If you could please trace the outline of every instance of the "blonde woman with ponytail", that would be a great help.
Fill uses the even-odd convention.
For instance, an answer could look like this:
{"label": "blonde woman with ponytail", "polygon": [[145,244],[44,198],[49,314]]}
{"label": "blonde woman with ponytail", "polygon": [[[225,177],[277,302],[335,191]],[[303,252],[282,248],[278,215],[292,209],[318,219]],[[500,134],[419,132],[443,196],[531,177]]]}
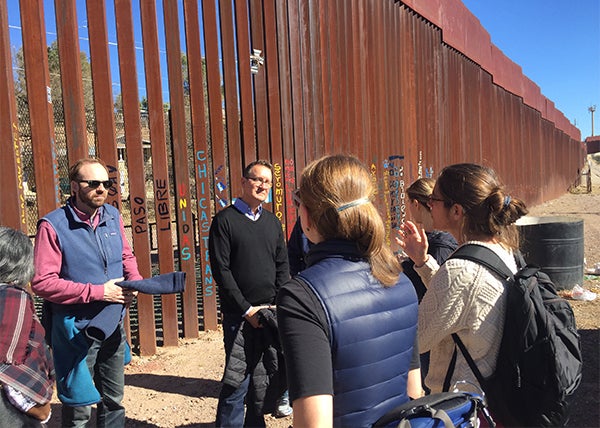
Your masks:
{"label": "blonde woman with ponytail", "polygon": [[286,362],[289,389],[294,411],[293,425],[305,427],[328,426],[370,426],[389,410],[422,394],[418,350],[415,345],[417,316],[417,298],[413,287],[401,270],[399,262],[386,243],[383,220],[372,202],[375,191],[369,170],[356,157],[336,155],[322,158],[308,165],[302,173],[299,189],[294,193],[298,203],[302,229],[308,239],[315,244],[306,257],[307,267],[281,288],[277,300],[279,329]]}

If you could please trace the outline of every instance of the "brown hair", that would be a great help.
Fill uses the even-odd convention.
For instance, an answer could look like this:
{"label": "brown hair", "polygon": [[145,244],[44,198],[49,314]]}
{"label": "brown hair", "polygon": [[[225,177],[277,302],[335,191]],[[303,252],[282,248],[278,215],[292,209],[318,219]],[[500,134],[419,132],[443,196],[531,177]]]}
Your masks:
{"label": "brown hair", "polygon": [[299,191],[299,196],[306,208],[312,222],[324,240],[343,239],[355,242],[362,254],[369,262],[373,276],[387,287],[397,282],[401,267],[397,259],[385,242],[385,230],[383,221],[378,211],[370,201],[375,191],[369,170],[355,157],[344,155],[331,155],[314,161],[305,168],[302,174]]}
{"label": "brown hair", "polygon": [[443,169],[436,182],[436,188],[445,202],[459,204],[463,208],[466,218],[461,232],[467,239],[471,236],[478,236],[482,235],[496,238],[501,243],[510,248],[515,249],[519,247],[519,234],[514,222],[528,213],[527,207],[523,201],[510,195],[506,190],[493,169],[476,164],[464,163],[449,166]]}
{"label": "brown hair", "polygon": [[409,186],[406,190],[407,195],[410,200],[416,200],[421,204],[428,210],[430,210],[429,203],[429,197],[432,193],[435,185],[435,180],[431,178],[419,178]]}
{"label": "brown hair", "polygon": [[243,175],[244,178],[249,178],[250,174],[250,172],[254,166],[259,165],[264,166],[270,169],[272,174],[274,173],[273,167],[271,163],[266,160],[257,160],[250,163],[244,168]]}
{"label": "brown hair", "polygon": [[84,158],[77,160],[74,164],[69,167],[68,175],[69,181],[77,181],[81,178],[79,174],[80,170],[81,170],[82,166],[89,164],[101,164],[108,172],[108,169],[104,161],[98,158]]}

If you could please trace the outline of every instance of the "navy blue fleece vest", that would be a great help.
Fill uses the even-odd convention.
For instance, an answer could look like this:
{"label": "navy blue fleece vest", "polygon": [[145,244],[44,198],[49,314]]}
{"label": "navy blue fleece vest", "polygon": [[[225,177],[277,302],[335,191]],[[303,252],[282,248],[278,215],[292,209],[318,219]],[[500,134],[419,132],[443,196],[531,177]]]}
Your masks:
{"label": "navy blue fleece vest", "polygon": [[[66,205],[46,215],[43,219],[50,223],[56,232],[62,255],[62,264],[59,276],[64,279],[82,283],[103,284],[110,279],[122,277],[123,273],[122,253],[123,245],[120,229],[120,215],[117,209],[108,204],[104,205],[98,226],[94,229],[88,224],[78,218],[70,204]],[[78,305],[65,305],[76,311]]]}
{"label": "navy blue fleece vest", "polygon": [[416,333],[417,317],[417,299],[413,287],[403,273],[395,286],[385,288],[371,275],[368,263],[345,260],[341,258],[327,258],[301,272],[298,276],[308,283],[323,305],[330,327],[329,335],[332,348],[334,400],[334,426],[348,426],[355,427],[370,426],[381,416],[394,407],[407,401],[406,380],[410,365]]}

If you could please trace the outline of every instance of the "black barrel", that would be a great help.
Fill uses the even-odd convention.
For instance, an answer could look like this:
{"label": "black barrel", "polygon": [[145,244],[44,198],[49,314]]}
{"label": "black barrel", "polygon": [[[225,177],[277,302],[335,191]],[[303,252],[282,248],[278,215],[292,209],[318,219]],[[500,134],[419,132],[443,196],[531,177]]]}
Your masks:
{"label": "black barrel", "polygon": [[521,238],[521,250],[527,262],[539,266],[553,281],[557,289],[572,289],[576,284],[583,285],[584,259],[584,224],[582,219],[561,216],[539,217],[525,216],[517,222]]}

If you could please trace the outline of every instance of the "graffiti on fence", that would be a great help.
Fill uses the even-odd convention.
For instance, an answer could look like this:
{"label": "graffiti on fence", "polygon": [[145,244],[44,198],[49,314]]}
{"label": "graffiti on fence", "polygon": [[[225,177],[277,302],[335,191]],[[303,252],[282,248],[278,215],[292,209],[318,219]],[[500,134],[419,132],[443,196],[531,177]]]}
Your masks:
{"label": "graffiti on fence", "polygon": [[132,219],[132,223],[133,231],[138,234],[146,233],[147,229],[147,212],[145,200],[143,197],[137,196],[132,199],[132,212],[134,215],[135,219]]}
{"label": "graffiti on fence", "polygon": [[397,229],[405,221],[406,217],[405,191],[404,170],[404,156],[400,155],[393,155],[384,160],[384,167],[389,177],[389,203],[390,229]]}
{"label": "graffiti on fence", "polygon": [[216,189],[215,190],[215,196],[221,208],[227,207],[228,203],[228,199],[222,195],[226,195],[225,191],[227,188],[227,180],[225,176],[225,171],[224,165],[220,165],[214,172],[215,184]]}
{"label": "graffiti on fence", "polygon": [[13,147],[15,158],[17,177],[17,183],[19,195],[19,211],[20,221],[21,225],[26,225],[27,220],[26,217],[26,203],[23,185],[23,169],[21,153],[19,143],[19,134],[18,125],[15,121],[12,124],[12,133]]}
{"label": "graffiti on fence", "polygon": [[276,216],[281,222],[284,233],[286,229],[286,225],[284,221],[284,210],[283,206],[284,198],[284,189],[282,177],[282,167],[280,163],[274,163],[273,166],[274,173],[273,180],[272,194],[273,202],[273,210]]}
{"label": "graffiti on fence", "polygon": [[379,193],[378,188],[377,171],[377,167],[376,165],[373,161],[370,166],[371,177],[372,183],[374,190],[374,194],[376,195]]}
{"label": "graffiti on fence", "polygon": [[286,224],[288,225],[287,230],[288,235],[290,234],[295,223],[297,218],[298,213],[296,211],[293,199],[292,192],[296,188],[295,173],[295,165],[293,159],[284,159],[284,178],[288,191],[285,195],[285,202],[287,210],[287,219]]}
{"label": "graffiti on fence", "polygon": [[[387,246],[391,245],[390,244],[390,233],[392,221],[391,211],[392,209],[390,198],[386,197],[384,198],[385,206],[385,215],[384,219],[385,225]],[[390,177],[388,173],[384,173],[383,178],[383,195],[390,195]],[[384,169],[387,167],[385,159],[384,161]]]}
{"label": "graffiti on fence", "polygon": [[181,223],[180,244],[180,257],[182,261],[187,261],[192,257],[190,248],[191,244],[190,239],[190,234],[191,228],[189,219],[191,218],[191,213],[188,212],[188,200],[189,198],[186,185],[180,184],[178,190],[178,208],[180,212],[182,224]]}
{"label": "graffiti on fence", "polygon": [[111,205],[117,208],[120,208],[120,203],[117,197],[118,191],[119,180],[118,175],[118,169],[116,166],[107,164],[106,167],[108,171],[108,175],[110,180],[116,185],[108,189],[108,195],[111,199]]}
{"label": "graffiti on fence", "polygon": [[55,186],[54,192],[55,202],[57,206],[60,204],[60,186],[59,182],[58,163],[56,148],[55,140],[51,137],[51,150],[52,168]]}
{"label": "graffiti on fence", "polygon": [[197,211],[198,213],[198,220],[200,243],[200,250],[199,259],[203,268],[203,297],[209,297],[214,295],[213,279],[209,261],[208,239],[208,235],[210,224],[210,207],[208,190],[206,187],[208,176],[208,163],[209,159],[203,149],[196,152],[198,186],[199,184],[198,205]]}
{"label": "graffiti on fence", "polygon": [[156,217],[158,227],[160,231],[170,230],[171,226],[171,219],[169,205],[169,194],[168,181],[165,179],[158,179],[158,177],[155,181]]}

